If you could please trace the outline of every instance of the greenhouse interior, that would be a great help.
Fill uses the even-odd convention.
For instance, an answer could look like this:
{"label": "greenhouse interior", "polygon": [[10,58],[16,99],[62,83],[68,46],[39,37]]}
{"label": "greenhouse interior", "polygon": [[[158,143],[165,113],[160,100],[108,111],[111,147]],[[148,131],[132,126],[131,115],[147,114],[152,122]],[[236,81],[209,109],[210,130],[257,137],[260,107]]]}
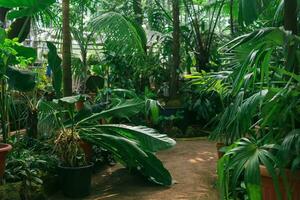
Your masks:
{"label": "greenhouse interior", "polygon": [[300,200],[300,0],[74,0],[0,0],[0,200],[69,200],[73,199],[88,200]]}

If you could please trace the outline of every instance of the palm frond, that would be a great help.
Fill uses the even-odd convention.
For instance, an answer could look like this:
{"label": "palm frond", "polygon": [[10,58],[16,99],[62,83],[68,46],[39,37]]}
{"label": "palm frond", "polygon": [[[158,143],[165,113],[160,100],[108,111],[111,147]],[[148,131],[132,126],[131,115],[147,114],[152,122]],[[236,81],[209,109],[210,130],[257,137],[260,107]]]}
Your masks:
{"label": "palm frond", "polygon": [[104,14],[100,13],[96,14],[91,20],[90,24],[89,24],[91,31],[97,35],[100,40],[104,42],[104,46],[107,51],[113,52],[119,56],[130,56],[132,62],[137,62],[144,54],[144,47],[143,40],[140,36],[139,32],[133,24],[123,16],[121,14],[114,12],[109,12]]}

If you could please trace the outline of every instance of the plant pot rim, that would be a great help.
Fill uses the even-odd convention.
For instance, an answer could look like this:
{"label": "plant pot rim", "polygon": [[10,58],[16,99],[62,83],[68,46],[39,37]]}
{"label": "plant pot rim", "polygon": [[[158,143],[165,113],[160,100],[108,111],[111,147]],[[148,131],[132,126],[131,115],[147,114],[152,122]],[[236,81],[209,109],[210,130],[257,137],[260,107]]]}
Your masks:
{"label": "plant pot rim", "polygon": [[94,166],[94,163],[90,162],[90,164],[85,166],[75,167],[71,167],[63,166],[60,164],[58,164],[58,167],[62,169],[73,170],[85,169],[90,168]]}
{"label": "plant pot rim", "polygon": [[0,152],[7,152],[11,151],[12,147],[10,144],[2,143],[0,143]]}
{"label": "plant pot rim", "polygon": [[[300,170],[295,171],[297,172],[292,172],[291,169],[285,168],[285,174],[286,174],[288,178],[290,178],[294,180],[300,180]],[[272,178],[267,169],[264,165],[260,165],[259,168],[260,168],[260,172],[261,176],[266,177]],[[277,172],[278,174],[278,169]]]}

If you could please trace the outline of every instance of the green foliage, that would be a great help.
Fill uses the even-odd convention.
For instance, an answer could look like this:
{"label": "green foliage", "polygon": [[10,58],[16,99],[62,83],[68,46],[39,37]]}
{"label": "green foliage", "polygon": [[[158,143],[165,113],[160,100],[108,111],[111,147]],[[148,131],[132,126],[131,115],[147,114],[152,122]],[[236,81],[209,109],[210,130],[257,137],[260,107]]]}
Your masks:
{"label": "green foliage", "polygon": [[300,169],[300,131],[299,129],[295,129],[288,133],[287,135],[282,143],[282,161],[284,161],[285,165],[291,167],[292,171],[295,172],[295,171]]}
{"label": "green foliage", "polygon": [[61,64],[62,60],[61,59],[58,55],[57,53],[57,49],[53,43],[49,42],[47,42],[47,46],[49,50],[48,55],[48,64],[51,69],[53,73],[52,80],[52,84],[58,98],[62,96],[61,87],[62,89],[62,69]]}
{"label": "green foliage", "polygon": [[10,8],[22,8],[20,9],[12,10],[8,13],[7,17],[10,19],[12,19],[31,16],[47,8],[52,4],[55,3],[55,0],[45,0],[41,1],[37,0],[9,0],[11,1],[4,0],[0,0],[0,5],[1,7]]}
{"label": "green foliage", "polygon": [[66,167],[80,167],[85,166],[88,164],[85,158],[85,155],[80,145],[80,138],[77,132],[76,132],[72,129],[63,129],[65,128],[61,129],[55,141],[55,145],[54,150],[60,160],[60,165]]}
{"label": "green foliage", "polygon": [[140,99],[136,98],[135,99],[123,100],[118,100],[118,103],[114,106],[111,108],[107,110],[105,110],[99,113],[96,113],[86,118],[79,122],[79,124],[82,123],[88,122],[92,120],[101,119],[101,118],[110,120],[110,119],[114,117],[121,118],[126,118],[128,119],[129,117],[134,115],[138,113],[144,108],[145,104],[145,102]]}
{"label": "green foliage", "polygon": [[101,125],[101,129],[105,130],[105,131],[110,133],[110,134],[128,138],[129,139],[134,140],[140,148],[144,149],[150,152],[155,152],[171,148],[172,147],[176,144],[174,140],[171,139],[165,135],[159,133],[155,130],[147,127],[141,126],[136,126],[134,127],[126,125],[121,125],[110,124],[106,125]]}
{"label": "green foliage", "polygon": [[[277,198],[281,199],[278,180],[279,178],[283,180],[286,192],[289,188],[287,178],[284,172],[285,168],[296,170],[299,167],[297,147],[299,142],[297,138],[299,113],[299,83],[298,66],[293,64],[297,57],[297,52],[288,50],[295,45],[299,45],[299,37],[280,28],[274,27],[265,27],[237,37],[223,47],[225,51],[225,62],[227,68],[230,72],[223,81],[230,86],[229,91],[234,100],[226,107],[223,113],[217,118],[218,124],[211,138],[221,140],[228,144],[234,143],[224,156],[219,162],[218,167],[218,171],[220,179],[221,196],[223,199],[236,198],[237,194],[236,188],[244,182],[249,199],[262,199],[261,192],[261,184],[259,166],[261,165],[265,166],[269,174],[272,176]],[[292,198],[291,194],[287,191],[288,199]]]}
{"label": "green foliage", "polygon": [[[108,119],[114,117],[123,118],[127,118],[138,113],[144,107],[145,102],[136,98],[122,101],[108,110],[101,111],[98,113],[84,112],[84,118],[77,121],[76,119],[77,115],[81,114],[80,112],[74,116],[74,111],[70,111],[74,108],[69,108],[69,111],[65,111],[61,108],[53,113],[58,121],[60,133],[56,141],[57,151],[65,164],[75,166],[81,163],[81,159],[78,143],[80,139],[87,141],[92,144],[96,145],[109,151],[113,154],[114,158],[121,162],[125,166],[131,170],[136,170],[138,171],[151,181],[163,185],[172,185],[172,180],[171,175],[158,159],[154,156],[153,152],[170,148],[176,144],[174,140],[170,139],[166,135],[162,135],[153,129],[147,127],[110,124],[100,125],[97,120],[101,118]],[[74,103],[77,97],[66,97],[57,101],[60,102]],[[58,114],[69,113],[71,122],[64,123],[62,116]]]}
{"label": "green foliage", "polygon": [[[1,39],[0,48],[0,76],[1,86],[0,105],[1,103],[0,110],[1,124],[3,139],[4,142],[7,142],[10,122],[9,117],[9,104],[10,106],[8,84],[9,82],[11,88],[22,91],[27,91],[32,90],[35,86],[35,74],[28,72],[21,71],[18,69],[11,67],[17,65],[22,66],[26,66],[31,63],[33,58],[27,58],[34,53],[32,48],[22,47],[22,45],[18,43],[14,40],[5,39]],[[2,34],[3,37],[6,34]]]}
{"label": "green foliage", "polygon": [[7,155],[5,175],[4,178],[7,183],[22,181],[23,195],[30,197],[37,188],[43,184],[44,177],[50,174],[53,175],[56,169],[57,161],[55,157],[51,152],[52,150],[48,143],[44,141],[33,140],[29,138],[25,137],[11,137],[10,141],[13,145],[13,150]]}
{"label": "green foliage", "polygon": [[[144,53],[144,45],[146,45],[142,43],[144,37],[140,27],[137,31],[136,26],[138,25],[134,25],[123,16],[121,14],[113,12],[109,12],[104,14],[100,13],[100,14],[94,16],[90,23],[90,28],[93,33],[102,35],[105,44],[105,48],[107,51],[111,51],[120,56],[123,55],[128,55],[132,56],[132,59],[139,59]],[[143,38],[140,37],[143,36]],[[121,45],[126,44],[127,45]]]}
{"label": "green foliage", "polygon": [[207,125],[219,114],[224,110],[224,107],[230,96],[228,93],[230,88],[224,81],[228,75],[228,72],[224,71],[214,72],[208,73],[204,72],[187,75],[185,77],[187,81],[184,88],[183,92],[184,96],[184,105],[187,110],[193,113],[197,114],[197,120],[201,122],[203,126]]}
{"label": "green foliage", "polygon": [[[226,153],[224,157],[220,160],[218,164],[219,184],[222,199],[228,199],[229,196],[236,197],[236,191],[234,190],[238,185],[240,178],[243,177],[247,190],[248,195],[250,200],[257,200],[262,199],[261,180],[260,170],[259,168],[261,164],[266,167],[273,180],[276,193],[278,199],[281,199],[279,188],[278,167],[280,171],[281,169],[281,164],[279,160],[275,157],[273,152],[279,151],[280,146],[274,143],[273,142],[273,134],[268,134],[263,137],[259,138],[249,137],[251,138],[243,138],[236,142]],[[285,188],[287,189],[287,180],[285,176],[282,171],[279,173],[284,181]],[[230,194],[229,191],[234,193]]]}
{"label": "green foliage", "polygon": [[8,78],[8,83],[11,88],[16,90],[24,92],[31,91],[35,88],[36,84],[36,74],[32,72],[26,71],[22,71],[15,68],[9,67],[7,68],[7,72],[6,74]]}

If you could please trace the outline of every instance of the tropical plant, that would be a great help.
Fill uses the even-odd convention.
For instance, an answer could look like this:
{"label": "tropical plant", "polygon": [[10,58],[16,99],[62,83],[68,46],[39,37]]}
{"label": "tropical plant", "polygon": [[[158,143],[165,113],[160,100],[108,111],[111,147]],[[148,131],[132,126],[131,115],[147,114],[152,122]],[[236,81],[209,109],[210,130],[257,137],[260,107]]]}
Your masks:
{"label": "tropical plant", "polygon": [[279,185],[277,173],[276,168],[280,166],[280,162],[278,160],[270,151],[278,151],[279,147],[275,144],[273,142],[272,134],[268,134],[260,138],[254,138],[258,136],[247,138],[243,138],[236,142],[226,153],[221,159],[218,163],[219,187],[221,195],[221,199],[231,199],[229,198],[237,199],[237,193],[236,189],[240,183],[241,176],[243,181],[246,186],[247,192],[249,199],[261,199],[262,192],[260,170],[259,168],[260,164],[263,164],[271,175],[274,181],[274,183],[277,193],[277,198],[280,199]]}
{"label": "tropical plant", "polygon": [[27,199],[32,199],[38,189],[39,191],[43,183],[44,178],[48,176],[53,176],[55,173],[57,160],[55,156],[51,153],[52,149],[50,145],[44,141],[36,140],[22,135],[18,135],[10,138],[9,142],[14,146],[13,151],[9,154],[7,158],[6,169],[4,178],[5,178],[6,183],[22,182],[22,198]]}
{"label": "tropical plant", "polygon": [[[272,178],[278,200],[283,198],[278,180],[282,180],[285,187],[285,194],[287,199],[292,199],[291,186],[284,171],[287,169],[297,169],[298,165],[298,153],[291,153],[298,145],[297,135],[299,114],[299,81],[297,57],[296,52],[294,48],[299,45],[299,38],[291,28],[285,29],[274,27],[267,27],[252,32],[236,38],[227,45],[225,47],[227,58],[227,66],[231,72],[226,80],[231,86],[231,94],[234,98],[233,102],[228,106],[225,109],[218,119],[219,123],[213,135],[214,138],[223,138],[226,143],[230,144],[234,143],[224,156],[219,162],[219,168],[220,184],[223,199],[228,199],[230,195],[236,196],[234,189],[241,181],[244,181],[249,199],[262,199],[262,192],[259,166],[264,165]],[[283,157],[289,153],[288,159]],[[285,0],[284,4],[289,4]],[[291,138],[296,139],[292,142]],[[225,173],[221,172],[225,169]]]}
{"label": "tropical plant", "polygon": [[10,40],[6,38],[6,33],[4,29],[0,29],[0,54],[1,58],[0,65],[1,93],[1,99],[0,97],[1,107],[1,123],[3,138],[4,142],[6,142],[8,137],[9,127],[9,88],[21,91],[27,91],[32,90],[35,86],[35,74],[30,72],[18,70],[18,69],[11,66],[26,65],[30,63],[36,58],[36,54],[35,50],[31,48],[25,47],[20,44],[15,40]]}
{"label": "tropical plant", "polygon": [[[56,115],[60,124],[60,130],[66,130],[58,136],[57,144],[65,144],[66,139],[72,138],[72,144],[68,144],[70,151],[60,151],[58,152],[66,152],[60,155],[65,157],[64,161],[71,163],[76,163],[77,152],[80,152],[75,143],[80,139],[106,149],[112,153],[115,159],[125,166],[130,170],[136,170],[138,171],[151,181],[163,185],[172,185],[172,179],[170,174],[164,167],[160,160],[155,157],[154,153],[161,150],[167,149],[175,145],[175,141],[162,134],[159,134],[156,130],[142,126],[138,126],[115,124],[104,124],[102,125],[98,123],[99,119],[120,118],[127,118],[138,113],[145,103],[141,100],[137,99],[133,100],[126,100],[121,102],[109,109],[97,113],[93,113],[84,109],[75,114],[72,110],[72,105],[78,100],[78,96],[60,98],[58,102],[69,105],[69,112],[70,116],[68,120],[62,120],[64,115],[58,113],[67,113],[63,109],[59,111],[56,111],[52,114]],[[73,136],[67,137],[65,133],[67,133]],[[78,134],[79,137],[74,137],[74,134]],[[58,150],[62,150],[62,148],[58,148]]]}
{"label": "tropical plant", "polygon": [[61,165],[65,167],[78,167],[85,166],[88,164],[85,158],[85,155],[82,148],[80,146],[80,138],[77,132],[76,132],[72,129],[61,129],[55,141],[55,152],[58,156],[61,162]]}

